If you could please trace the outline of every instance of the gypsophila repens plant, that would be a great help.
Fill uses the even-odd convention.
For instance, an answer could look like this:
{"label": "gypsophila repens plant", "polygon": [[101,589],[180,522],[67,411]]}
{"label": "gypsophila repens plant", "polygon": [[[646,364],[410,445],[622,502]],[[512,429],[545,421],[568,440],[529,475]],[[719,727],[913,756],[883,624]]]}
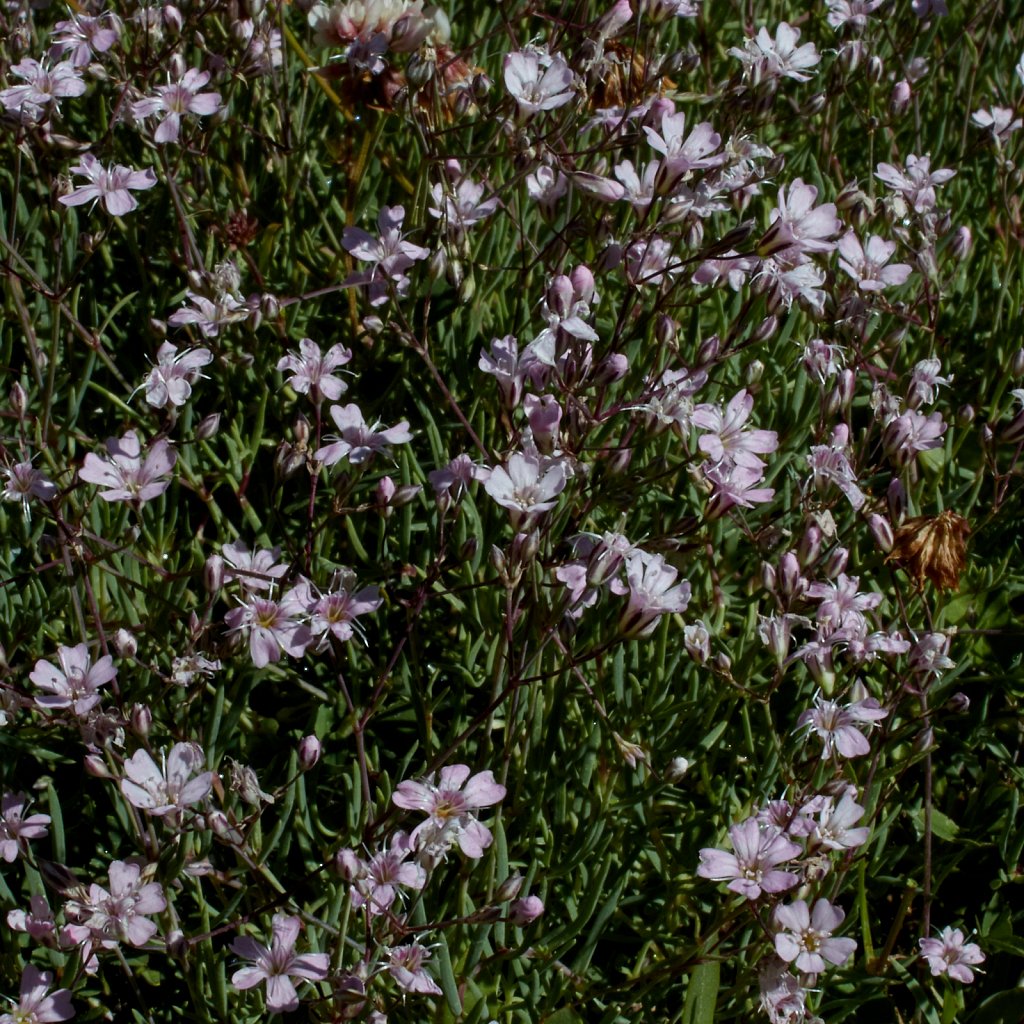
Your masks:
{"label": "gypsophila repens plant", "polygon": [[0,1024],[290,1020],[488,1024],[833,1023],[1014,1024],[1024,1017],[1024,669],[1024,220],[1024,6],[1011,0],[477,2],[473,0],[228,0],[224,3],[12,0],[0,8],[0,913]]}

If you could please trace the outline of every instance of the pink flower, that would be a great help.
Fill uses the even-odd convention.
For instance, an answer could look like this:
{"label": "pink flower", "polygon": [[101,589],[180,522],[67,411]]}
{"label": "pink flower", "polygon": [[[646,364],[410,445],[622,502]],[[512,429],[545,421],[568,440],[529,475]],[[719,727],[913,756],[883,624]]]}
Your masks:
{"label": "pink flower", "polygon": [[463,177],[453,183],[435,183],[431,189],[431,197],[434,205],[428,208],[428,212],[434,217],[440,220],[448,234],[457,239],[465,234],[466,229],[491,215],[498,209],[500,202],[496,195],[483,200],[484,187],[468,178]]}
{"label": "pink flower", "polygon": [[879,235],[870,235],[865,250],[854,231],[849,231],[838,242],[840,258],[838,262],[841,269],[857,282],[859,290],[870,292],[881,291],[888,287],[899,286],[906,282],[912,272],[911,266],[904,264],[886,265],[896,250],[896,242],[883,240]]}
{"label": "pink flower", "polygon": [[720,516],[734,506],[751,507],[755,504],[770,502],[775,494],[774,488],[757,486],[763,478],[764,472],[763,466],[756,468],[751,466],[723,463],[717,466],[704,467],[705,479],[714,487],[707,513],[713,518]]}
{"label": "pink flower", "polygon": [[224,561],[231,567],[224,570],[224,582],[237,581],[246,592],[269,591],[275,583],[288,573],[288,565],[278,561],[280,548],[250,550],[239,540],[222,547],[221,551]]}
{"label": "pink flower", "polygon": [[395,293],[400,296],[407,294],[411,282],[405,273],[416,262],[430,257],[429,250],[405,241],[401,231],[405,213],[404,207],[399,205],[392,207],[382,207],[378,213],[379,240],[358,227],[345,227],[342,237],[342,246],[359,260],[373,264],[371,269],[350,276],[345,283],[367,285],[370,304],[376,306],[386,303],[390,297],[388,281],[394,286]]}
{"label": "pink flower", "polygon": [[299,353],[290,352],[279,360],[277,367],[278,371],[291,373],[288,383],[297,393],[309,395],[311,401],[318,406],[324,398],[334,402],[348,389],[347,383],[333,374],[336,369],[347,364],[352,359],[352,351],[337,343],[324,354],[318,345],[309,338],[302,338],[299,343]]}
{"label": "pink flower", "polygon": [[157,934],[158,926],[148,917],[167,909],[162,887],[158,882],[142,882],[142,870],[138,864],[114,860],[109,867],[109,891],[96,883],[90,884],[86,899],[70,900],[64,907],[69,919],[83,924],[91,934],[89,941],[94,941],[105,948],[113,948],[121,941],[140,948]]}
{"label": "pink flower", "polygon": [[26,965],[22,973],[19,1002],[12,1012],[0,1015],[0,1024],[50,1024],[71,1019],[74,1015],[70,991],[66,989],[59,989],[48,995],[54,976],[49,972],[43,972],[30,965]]}
{"label": "pink flower", "polygon": [[513,512],[513,519],[517,523],[525,516],[535,516],[554,507],[558,496],[566,487],[566,474],[561,461],[537,457],[531,454],[516,452],[511,455],[505,466],[494,467],[484,484],[485,490],[497,503]]}
{"label": "pink flower", "polygon": [[806,1020],[806,993],[784,962],[773,955],[759,971],[759,985],[761,997],[761,1005],[767,1014],[771,1024],[797,1024]]}
{"label": "pink flower", "polygon": [[266,1009],[273,1013],[294,1011],[300,1003],[292,977],[318,982],[327,978],[330,957],[325,953],[315,953],[298,956],[294,951],[301,925],[300,919],[296,916],[278,914],[273,917],[271,947],[267,947],[247,936],[241,936],[232,941],[231,950],[252,963],[234,973],[231,980],[233,985],[240,990],[248,989],[266,981]]}
{"label": "pink flower", "polygon": [[177,456],[166,439],[158,439],[148,451],[144,460],[141,456],[141,445],[137,434],[132,429],[119,439],[111,438],[105,442],[109,457],[101,457],[91,453],[87,454],[79,474],[81,480],[106,488],[99,496],[106,501],[126,501],[141,503],[163,494],[172,482],[166,478],[176,464]]}
{"label": "pink flower", "polygon": [[365,905],[372,916],[380,915],[389,910],[397,895],[399,886],[421,891],[426,883],[427,873],[423,866],[414,862],[407,862],[407,858],[414,852],[414,844],[405,832],[397,831],[392,838],[389,847],[375,854],[367,861],[362,860],[352,850],[344,849],[339,852],[336,859],[345,877],[351,882],[350,897],[354,908],[359,909]]}
{"label": "pink flower", "polygon": [[43,814],[34,814],[27,817],[23,816],[27,800],[24,794],[5,793],[0,804],[0,858],[9,863],[15,860],[20,850],[24,848],[24,840],[40,838],[47,834],[47,826],[51,821],[50,816]]}
{"label": "pink flower", "polygon": [[500,802],[506,794],[506,787],[495,782],[492,772],[488,770],[472,775],[468,765],[458,764],[443,768],[436,786],[432,775],[421,782],[403,781],[397,787],[392,798],[396,806],[409,810],[420,810],[429,817],[413,831],[411,838],[418,848],[425,849],[429,857],[439,859],[456,842],[465,856],[477,859],[493,841],[492,833],[474,817],[471,812]]}
{"label": "pink flower", "polygon": [[205,116],[215,114],[221,107],[221,98],[218,92],[200,92],[210,81],[211,73],[189,68],[177,82],[156,88],[156,95],[132,103],[132,112],[137,121],[159,113],[163,115],[153,137],[157,144],[177,142],[180,134],[181,118],[186,114]]}
{"label": "pink flower", "polygon": [[761,257],[778,256],[792,263],[802,254],[831,252],[837,245],[830,240],[842,229],[842,224],[836,215],[836,207],[833,202],[814,206],[818,190],[798,177],[789,185],[788,197],[785,184],[780,187],[776,206],[770,214],[771,226],[756,247]]}
{"label": "pink flower", "polygon": [[794,963],[797,969],[808,974],[818,974],[826,969],[826,962],[841,966],[856,950],[856,941],[848,938],[832,938],[832,932],[844,921],[845,913],[824,899],[818,899],[810,912],[805,901],[796,899],[792,904],[776,906],[773,917],[776,925],[783,929],[775,937],[776,952],[787,963]]}
{"label": "pink flower", "polygon": [[504,58],[503,73],[505,85],[510,95],[516,100],[520,116],[527,117],[540,112],[557,108],[570,102],[574,96],[574,74],[560,54],[549,55],[530,50],[508,53]]}
{"label": "pink flower", "polygon": [[50,53],[51,59],[57,59],[70,52],[70,61],[78,68],[89,64],[94,54],[100,54],[109,51],[119,39],[120,26],[116,17],[108,13],[93,17],[72,12],[71,19],[57,22],[54,27]]}
{"label": "pink flower", "polygon": [[776,893],[792,888],[799,880],[797,875],[791,872],[777,870],[776,866],[799,855],[802,849],[774,828],[762,829],[755,816],[729,828],[734,854],[714,848],[701,849],[697,872],[700,877],[718,881],[730,880],[728,888],[750,900],[757,900],[763,892]]}
{"label": "pink flower", "polygon": [[163,768],[157,765],[147,751],[141,749],[124,763],[125,777],[119,784],[123,794],[133,806],[143,809],[155,816],[164,816],[198,802],[208,794],[212,785],[213,773],[208,771],[195,775],[196,769],[204,766],[204,755],[198,744],[182,742],[172,746],[169,755],[165,755]]}
{"label": "pink flower", "polygon": [[842,757],[849,758],[866,755],[871,750],[867,740],[858,728],[860,724],[871,724],[887,717],[888,712],[881,708],[877,700],[870,698],[843,707],[834,701],[824,699],[819,696],[815,698],[815,708],[804,711],[798,719],[798,726],[809,725],[809,732],[815,732],[823,742],[822,758],[827,758],[834,752]]}
{"label": "pink flower", "polygon": [[976,943],[966,943],[963,931],[946,926],[937,938],[923,938],[919,940],[921,954],[926,958],[933,977],[944,973],[954,980],[967,984],[973,981],[974,973],[970,968],[985,961],[985,957]]}
{"label": "pink flower", "polygon": [[424,965],[431,957],[430,949],[415,942],[410,944],[394,948],[388,951],[389,962],[389,970],[397,985],[405,991],[414,994],[441,995],[442,991],[427,971]]}
{"label": "pink flower", "polygon": [[[672,613],[681,614],[687,608],[691,594],[691,587],[687,579],[677,584],[678,571],[667,563],[662,555],[653,555],[641,550],[636,550],[627,556],[625,563],[629,598],[627,606],[620,618],[619,626],[624,635],[634,637],[648,637],[656,628],[661,616]],[[611,588],[617,592],[625,592],[627,588],[617,581]]]}
{"label": "pink flower", "polygon": [[685,136],[686,118],[685,113],[665,113],[661,116],[661,133],[648,126],[643,126],[649,145],[656,151],[665,156],[665,166],[671,180],[677,181],[693,170],[702,170],[720,166],[728,160],[725,154],[714,155],[714,151],[721,146],[721,137],[709,122],[699,123]]}
{"label": "pink flower", "polygon": [[147,403],[155,408],[181,407],[185,405],[191,395],[192,385],[201,375],[199,369],[213,361],[213,354],[206,348],[189,349],[179,353],[177,347],[171,343],[165,341],[157,351],[157,363],[150,372],[143,383]]}
{"label": "pink flower", "polygon": [[98,689],[115,678],[116,674],[111,656],[105,655],[92,665],[86,644],[82,643],[72,648],[58,646],[59,669],[45,660],[38,660],[29,678],[42,690],[50,691],[49,695],[35,697],[36,704],[43,708],[71,708],[76,715],[82,716],[98,704],[101,698]]}
{"label": "pink flower", "polygon": [[733,46],[728,52],[742,61],[746,74],[755,85],[784,77],[803,82],[808,81],[812,75],[806,73],[819,64],[821,59],[813,43],[797,46],[801,31],[783,22],[778,25],[774,39],[763,26],[755,38],[747,39],[742,50]]}
{"label": "pink flower", "polygon": [[521,366],[516,338],[510,334],[504,337],[492,339],[490,353],[481,349],[478,364],[481,371],[496,377],[503,402],[507,408],[513,409],[518,405],[522,395],[525,374]]}
{"label": "pink flower", "polygon": [[339,570],[335,575],[331,590],[325,593],[309,591],[309,602],[307,608],[310,630],[318,650],[326,647],[328,634],[343,642],[350,640],[357,631],[362,635],[362,630],[355,620],[360,616],[377,610],[382,604],[379,588],[372,585],[356,590],[356,575],[350,570]]}
{"label": "pink flower", "polygon": [[412,438],[408,422],[404,420],[392,427],[380,430],[380,421],[368,425],[359,406],[354,403],[343,406],[331,406],[330,414],[340,432],[340,436],[328,436],[324,439],[331,442],[316,451],[316,457],[326,466],[332,466],[345,457],[352,464],[360,464],[368,461],[376,453],[390,454],[390,445],[409,442]]}
{"label": "pink flower", "polygon": [[707,454],[713,464],[727,463],[761,469],[762,463],[757,454],[770,454],[778,449],[778,437],[775,431],[743,429],[752,412],[754,401],[753,397],[744,388],[731,399],[724,411],[719,407],[706,404],[698,406],[692,414],[691,420],[694,425],[707,431],[698,439],[698,448]]}
{"label": "pink flower", "polygon": [[285,593],[280,602],[250,593],[240,607],[230,610],[224,617],[230,631],[240,632],[247,637],[253,666],[260,669],[280,660],[282,651],[293,657],[302,657],[312,640],[312,634],[308,626],[300,620],[305,616],[306,610],[303,592],[297,586]]}
{"label": "pink flower", "polygon": [[908,155],[904,170],[887,163],[878,163],[875,175],[888,187],[901,194],[917,213],[925,213],[933,209],[936,203],[935,185],[943,184],[955,176],[956,171],[951,169],[942,169],[932,172],[930,168],[930,159],[928,155],[920,156]]}
{"label": "pink flower", "polygon": [[25,80],[26,84],[9,87],[0,91],[0,104],[10,113],[19,113],[24,120],[36,122],[49,117],[50,112],[59,110],[59,99],[80,96],[86,91],[86,85],[75,65],[68,61],[62,61],[51,67],[48,62],[41,63],[27,57],[9,68],[13,76]]}
{"label": "pink flower", "polygon": [[101,200],[106,212],[113,216],[119,216],[137,209],[138,203],[128,190],[147,190],[157,184],[157,178],[151,168],[138,172],[122,165],[115,165],[107,170],[91,153],[83,153],[78,164],[71,168],[72,173],[80,174],[88,179],[88,184],[78,186],[70,194],[59,197],[58,201],[67,206],[77,206],[95,200]]}
{"label": "pink flower", "polygon": [[36,498],[42,501],[52,501],[57,495],[57,488],[42,472],[34,468],[31,462],[25,461],[3,469],[7,481],[0,496],[7,501],[21,501],[27,515],[30,499]]}
{"label": "pink flower", "polygon": [[818,820],[814,828],[814,842],[827,850],[853,849],[866,843],[871,831],[868,827],[851,827],[863,816],[865,808],[856,803],[852,792],[848,790],[837,804],[829,797],[820,811]]}

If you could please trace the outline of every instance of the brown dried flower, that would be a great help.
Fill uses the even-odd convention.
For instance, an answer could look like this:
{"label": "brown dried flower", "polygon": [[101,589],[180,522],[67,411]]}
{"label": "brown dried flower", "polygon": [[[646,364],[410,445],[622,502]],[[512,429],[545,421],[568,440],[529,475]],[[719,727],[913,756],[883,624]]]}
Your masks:
{"label": "brown dried flower", "polygon": [[887,559],[904,568],[921,588],[926,577],[939,589],[959,589],[959,579],[965,568],[966,552],[966,539],[971,531],[967,520],[958,513],[948,509],[934,517],[920,516],[906,520],[895,533],[893,547]]}

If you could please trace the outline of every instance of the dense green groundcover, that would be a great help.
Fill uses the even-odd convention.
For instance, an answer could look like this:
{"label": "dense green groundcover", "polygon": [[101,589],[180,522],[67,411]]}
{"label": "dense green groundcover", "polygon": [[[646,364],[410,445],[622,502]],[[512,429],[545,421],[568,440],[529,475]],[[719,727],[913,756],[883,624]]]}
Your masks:
{"label": "dense green groundcover", "polygon": [[909,0],[524,2],[261,2],[59,4],[13,0],[0,10],[0,469],[0,910],[0,988],[14,1003],[0,1021],[258,1021],[280,1008],[297,1020],[581,1022],[843,1021],[1014,1024],[1024,1018],[1022,543],[1024,5],[1010,1]]}

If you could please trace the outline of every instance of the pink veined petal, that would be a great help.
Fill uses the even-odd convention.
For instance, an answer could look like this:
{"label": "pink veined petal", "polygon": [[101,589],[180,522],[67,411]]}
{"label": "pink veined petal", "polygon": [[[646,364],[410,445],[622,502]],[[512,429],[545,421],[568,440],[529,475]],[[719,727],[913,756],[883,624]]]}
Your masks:
{"label": "pink veined petal", "polygon": [[502,800],[506,794],[506,788],[502,785],[495,782],[492,771],[488,770],[476,775],[470,779],[464,790],[464,797],[468,808],[480,808],[490,806]]}
{"label": "pink veined petal", "polygon": [[273,951],[282,950],[292,950],[298,938],[301,926],[301,922],[299,918],[293,915],[276,914],[273,919],[272,926],[272,947]]}
{"label": "pink veined petal", "polygon": [[801,949],[793,935],[784,932],[775,935],[775,947],[778,954],[781,958],[787,962],[792,962],[800,955]]}
{"label": "pink veined petal", "polygon": [[413,781],[403,781],[397,787],[391,799],[396,806],[409,810],[429,810],[433,799],[433,792],[421,783]]}
{"label": "pink veined petal", "polygon": [[58,201],[66,206],[75,206],[82,205],[95,199],[99,198],[102,193],[98,186],[94,185],[86,185],[78,188],[70,194],[58,197]]}
{"label": "pink veined petal", "polygon": [[163,119],[156,129],[154,136],[154,141],[159,144],[163,144],[175,142],[179,141],[181,121],[179,113],[171,112]]}
{"label": "pink veined petal", "polygon": [[113,664],[113,658],[109,655],[103,655],[91,668],[88,672],[87,677],[90,684],[95,687],[106,684],[116,677],[117,672]]}
{"label": "pink veined petal", "polygon": [[103,197],[103,203],[108,213],[113,216],[120,216],[137,209],[138,203],[126,188],[121,188],[116,190],[105,193]]}
{"label": "pink veined petal", "polygon": [[219,93],[205,93],[194,97],[189,104],[189,108],[190,112],[202,116],[207,116],[216,113],[221,104],[221,98]]}
{"label": "pink veined petal", "polygon": [[[267,948],[249,936],[237,936],[231,944],[230,948],[237,955],[250,960],[257,961],[269,955]],[[255,968],[246,968],[246,972]],[[261,973],[257,981],[264,976]],[[232,983],[237,984],[233,978]]]}
{"label": "pink veined petal", "polygon": [[471,769],[468,765],[460,764],[446,766],[441,769],[438,785],[438,789],[460,789],[469,777],[471,773]]}
{"label": "pink veined petal", "polygon": [[179,803],[186,806],[199,802],[211,791],[213,772],[206,772],[189,781],[182,790]]}
{"label": "pink veined petal", "polygon": [[[231,982],[234,987],[240,990],[246,990],[260,984],[266,977],[265,973],[260,969],[256,967],[245,967],[235,972],[232,976]],[[233,943],[232,948],[235,952],[240,952]]]}
{"label": "pink veined petal", "polygon": [[293,983],[287,975],[274,975],[267,978],[266,993],[266,1001],[267,1009],[273,1012],[286,1012],[296,1009],[299,1004],[297,992]]}
{"label": "pink veined petal", "polygon": [[121,791],[131,804],[139,809],[151,810],[157,807],[157,801],[149,790],[129,779],[122,779],[120,785]]}
{"label": "pink veined petal", "polygon": [[329,964],[329,956],[325,953],[314,953],[295,957],[288,969],[290,975],[313,981],[324,980],[327,975]]}
{"label": "pink veined petal", "polygon": [[463,854],[472,859],[480,858],[493,841],[493,836],[489,829],[473,818],[459,834],[458,839],[458,844]]}

